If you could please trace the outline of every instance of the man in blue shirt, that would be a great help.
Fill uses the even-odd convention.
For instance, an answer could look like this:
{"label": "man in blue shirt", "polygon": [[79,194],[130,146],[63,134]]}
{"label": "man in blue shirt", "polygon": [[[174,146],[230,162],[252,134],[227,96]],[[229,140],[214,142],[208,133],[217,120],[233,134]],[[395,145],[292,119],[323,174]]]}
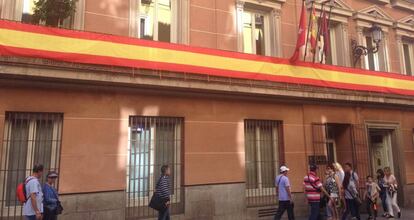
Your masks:
{"label": "man in blue shirt", "polygon": [[280,175],[277,176],[275,181],[275,185],[277,190],[277,194],[279,199],[279,205],[278,209],[274,218],[276,220],[280,220],[285,211],[287,210],[289,220],[294,220],[294,213],[293,211],[294,207],[292,199],[291,191],[291,187],[288,175],[289,168],[285,166],[281,166],[280,169]]}

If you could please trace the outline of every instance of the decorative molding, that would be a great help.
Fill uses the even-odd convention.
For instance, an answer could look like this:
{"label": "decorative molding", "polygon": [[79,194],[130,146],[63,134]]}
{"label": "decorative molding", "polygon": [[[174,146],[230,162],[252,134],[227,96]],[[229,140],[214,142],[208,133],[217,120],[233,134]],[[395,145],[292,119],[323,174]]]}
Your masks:
{"label": "decorative molding", "polygon": [[389,4],[390,2],[390,0],[371,0],[374,2],[381,4]]}
{"label": "decorative molding", "polygon": [[76,11],[74,16],[73,29],[78,30],[84,30],[84,26],[85,12],[85,0],[78,0],[76,3]]}
{"label": "decorative molding", "polygon": [[[343,23],[348,23],[348,18],[352,16],[354,11],[352,7],[342,0],[333,0],[333,5],[332,9],[331,20]],[[318,0],[314,2],[315,9],[317,12],[321,12],[322,8],[322,4],[323,0]],[[307,8],[310,9],[311,5],[310,1],[307,4]],[[325,5],[325,7],[330,7],[326,5]]]}
{"label": "decorative molding", "polygon": [[405,17],[395,22],[394,23],[394,28],[396,29],[397,35],[403,35],[407,37],[411,37],[414,38],[414,15],[410,15],[410,16]]}
{"label": "decorative molding", "polygon": [[414,12],[414,2],[412,2],[405,0],[391,0],[391,3],[392,7],[393,7],[401,9],[410,10],[408,11]]}
{"label": "decorative molding", "polygon": [[379,7],[377,5],[373,5],[369,7],[361,10],[357,12],[355,12],[353,16],[355,20],[364,21],[370,23],[374,23],[386,26],[391,26],[393,25],[393,21],[394,19]]}

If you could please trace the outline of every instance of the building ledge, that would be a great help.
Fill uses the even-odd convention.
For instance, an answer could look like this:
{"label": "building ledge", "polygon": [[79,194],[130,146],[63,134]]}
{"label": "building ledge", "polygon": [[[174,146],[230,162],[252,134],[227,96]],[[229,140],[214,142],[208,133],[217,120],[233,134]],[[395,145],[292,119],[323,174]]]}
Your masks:
{"label": "building ledge", "polygon": [[244,97],[259,98],[277,98],[302,102],[313,101],[343,104],[349,104],[380,105],[383,107],[402,106],[414,107],[414,97],[399,95],[337,89],[302,85],[298,84],[284,83],[213,76],[150,70],[131,68],[112,67],[96,65],[91,65],[61,62],[42,59],[24,58],[2,57],[0,60],[0,81],[17,80],[21,82],[30,84],[36,81],[42,81],[49,85],[64,83],[68,83],[75,84],[79,86],[108,85],[142,89],[150,91],[179,91],[188,94],[194,93],[213,94],[244,95]]}

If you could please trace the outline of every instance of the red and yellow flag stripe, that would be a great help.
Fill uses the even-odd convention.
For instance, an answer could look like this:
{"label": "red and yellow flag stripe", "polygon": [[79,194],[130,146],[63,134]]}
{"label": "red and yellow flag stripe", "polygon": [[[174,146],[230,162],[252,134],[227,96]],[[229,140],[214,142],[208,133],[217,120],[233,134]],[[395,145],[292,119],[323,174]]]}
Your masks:
{"label": "red and yellow flag stripe", "polygon": [[251,55],[239,53],[150,41],[124,37],[43,27],[0,20],[0,56],[13,56],[34,57],[82,63],[130,67],[183,72],[258,80],[262,80],[336,88],[354,90],[369,91],[407,95],[414,95],[414,81],[412,77],[389,73],[374,72],[364,70],[309,63],[300,63],[296,65],[289,64],[288,60],[284,59]]}

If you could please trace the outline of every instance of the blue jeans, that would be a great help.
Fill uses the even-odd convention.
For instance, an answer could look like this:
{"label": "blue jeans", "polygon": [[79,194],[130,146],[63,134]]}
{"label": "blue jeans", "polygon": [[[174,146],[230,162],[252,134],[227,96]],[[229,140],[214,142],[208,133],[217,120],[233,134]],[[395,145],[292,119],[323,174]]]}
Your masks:
{"label": "blue jeans", "polygon": [[158,220],[170,220],[170,217],[169,208],[168,208],[163,211],[159,211]]}
{"label": "blue jeans", "polygon": [[310,211],[311,213],[310,212],[309,220],[318,220],[320,212],[320,202],[309,202],[310,207]]}
{"label": "blue jeans", "polygon": [[25,216],[25,220],[36,220],[36,216],[34,215],[30,216]]}
{"label": "blue jeans", "polygon": [[279,201],[279,206],[274,218],[274,220],[280,220],[285,211],[287,211],[288,215],[288,219],[290,220],[294,220],[294,210],[293,212],[294,207],[293,203],[292,203],[289,201]]}
{"label": "blue jeans", "polygon": [[346,208],[342,216],[342,220],[346,220],[349,214],[351,214],[351,216],[359,220],[362,218],[360,218],[359,207],[355,199],[346,199]]}
{"label": "blue jeans", "polygon": [[382,192],[384,193],[380,193],[380,197],[382,206],[383,208],[384,213],[388,213],[388,208],[386,200],[386,192]]}

